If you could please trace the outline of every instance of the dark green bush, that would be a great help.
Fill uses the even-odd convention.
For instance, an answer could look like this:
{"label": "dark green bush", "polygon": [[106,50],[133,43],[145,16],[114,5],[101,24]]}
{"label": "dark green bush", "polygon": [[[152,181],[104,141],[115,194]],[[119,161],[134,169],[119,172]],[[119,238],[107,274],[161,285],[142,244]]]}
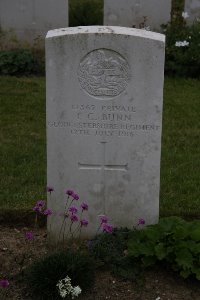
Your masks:
{"label": "dark green bush", "polygon": [[68,276],[71,278],[71,282],[73,286],[79,285],[83,293],[85,292],[93,286],[95,275],[94,277],[95,265],[93,259],[86,254],[76,251],[76,252],[68,250],[53,254],[38,261],[33,264],[27,272],[26,276],[26,280],[33,294],[38,298],[35,299],[43,299],[47,300],[54,299],[60,299],[56,285],[58,281]]}
{"label": "dark green bush", "polygon": [[160,261],[165,262],[166,265],[171,266],[174,270],[179,272],[182,277],[186,278],[194,274],[199,281],[200,279],[200,221],[187,222],[177,217],[171,217],[167,218],[164,218],[160,220],[159,224],[148,226],[144,230],[131,232],[129,236],[128,247],[128,255],[132,260],[134,269],[134,262],[138,266],[139,262],[141,269],[154,265],[156,262]]}
{"label": "dark green bush", "polygon": [[30,50],[22,49],[18,49],[16,50],[5,50],[0,52],[0,74],[3,75],[29,75],[35,73],[37,73],[38,69],[38,64],[31,51]]}
{"label": "dark green bush", "polygon": [[103,23],[103,0],[70,0],[69,5],[69,26],[78,26],[97,25],[102,25]]}
{"label": "dark green bush", "polygon": [[[165,31],[166,37],[166,63],[165,70],[168,75],[175,75],[189,77],[200,77],[200,33],[199,35],[200,29],[200,22],[194,22],[192,26],[189,27],[184,24],[182,25],[172,24],[167,26]],[[181,47],[176,46],[176,42],[185,40],[190,45]]]}
{"label": "dark green bush", "polygon": [[127,243],[129,230],[125,228],[120,228],[122,229],[114,229],[112,233],[110,234],[106,233],[102,233],[100,234],[94,239],[89,242],[89,248],[90,252],[94,257],[94,258],[99,260],[103,262],[107,265],[112,264],[117,260],[121,258],[121,256],[124,256],[124,250],[127,249]]}
{"label": "dark green bush", "polygon": [[132,268],[132,264],[130,262],[131,259],[126,255],[127,250],[127,246],[128,236],[130,231],[126,228],[122,228],[118,229],[114,229],[113,233],[109,234],[107,233],[103,233],[99,235],[94,239],[89,242],[89,248],[90,252],[95,259],[103,266],[109,267],[115,274],[123,277],[132,279],[135,278],[135,269],[133,274]]}

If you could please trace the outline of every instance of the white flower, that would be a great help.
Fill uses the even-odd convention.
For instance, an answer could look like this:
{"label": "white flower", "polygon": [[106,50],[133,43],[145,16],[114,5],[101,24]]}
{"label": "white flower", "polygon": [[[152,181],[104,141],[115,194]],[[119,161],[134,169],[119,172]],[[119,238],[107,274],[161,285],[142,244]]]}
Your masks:
{"label": "white flower", "polygon": [[189,18],[189,14],[186,12],[182,12],[182,17],[185,19]]}
{"label": "white flower", "polygon": [[162,300],[160,299],[162,298],[158,297],[154,300]]}
{"label": "white flower", "polygon": [[60,296],[63,298],[65,298],[67,294],[67,291],[65,290],[60,290]]}
{"label": "white flower", "polygon": [[71,293],[72,295],[72,299],[74,299],[74,297],[78,297],[78,296],[81,292],[82,291],[80,287],[79,286],[75,286],[77,287],[74,287]]}
{"label": "white flower", "polygon": [[189,45],[189,42],[185,41],[177,41],[175,44],[176,47],[184,47]]}
{"label": "white flower", "polygon": [[59,291],[59,295],[63,298],[67,297],[66,296],[71,294],[72,299],[74,299],[74,297],[78,297],[78,296],[81,292],[82,291],[80,287],[79,286],[73,287],[71,284],[71,280],[67,275],[66,278],[63,279],[58,281],[57,285],[56,286],[58,287]]}

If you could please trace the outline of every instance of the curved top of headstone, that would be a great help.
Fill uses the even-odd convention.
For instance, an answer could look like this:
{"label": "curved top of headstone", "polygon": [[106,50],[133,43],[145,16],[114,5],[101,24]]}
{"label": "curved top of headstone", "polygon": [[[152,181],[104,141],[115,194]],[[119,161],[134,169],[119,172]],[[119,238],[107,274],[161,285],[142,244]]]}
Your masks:
{"label": "curved top of headstone", "polygon": [[67,35],[90,34],[108,34],[123,35],[139,37],[149,39],[165,42],[165,35],[142,29],[138,29],[125,27],[115,26],[80,26],[78,27],[72,27],[56,29],[48,31],[48,32],[46,36],[47,39],[52,38],[54,38]]}

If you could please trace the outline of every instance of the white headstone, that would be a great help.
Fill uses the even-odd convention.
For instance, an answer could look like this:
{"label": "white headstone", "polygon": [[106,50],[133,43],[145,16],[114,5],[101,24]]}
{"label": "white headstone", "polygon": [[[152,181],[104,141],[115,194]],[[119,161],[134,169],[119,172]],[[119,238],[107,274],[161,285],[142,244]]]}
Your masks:
{"label": "white headstone", "polygon": [[66,200],[65,189],[69,188],[75,190],[89,205],[89,226],[86,231],[90,237],[95,233],[98,226],[99,215],[106,214],[115,226],[131,226],[136,225],[139,218],[144,218],[148,224],[157,223],[159,215],[159,188],[162,116],[164,65],[164,35],[142,30],[118,27],[90,26],[55,30],[48,32],[46,40],[47,99],[47,183],[55,188],[53,196],[48,199],[48,205],[54,212],[51,228],[52,233],[56,238],[60,229],[62,220],[60,214],[64,209]]}
{"label": "white headstone", "polygon": [[55,28],[66,27],[68,26],[68,0],[7,0],[0,0],[0,25],[1,29],[5,31],[12,30],[13,32],[20,41],[28,42],[32,44],[34,40],[40,38],[44,41],[44,39],[48,31]]}
{"label": "white headstone", "polygon": [[194,20],[196,20],[200,21],[200,0],[185,0],[185,12],[187,12],[189,16],[186,20],[187,22],[187,23],[191,24]]}
{"label": "white headstone", "polygon": [[104,0],[104,25],[118,26],[122,26],[134,28],[144,28],[144,27],[148,28],[152,31],[156,31],[161,32],[161,25],[169,22],[171,17],[171,0]]}

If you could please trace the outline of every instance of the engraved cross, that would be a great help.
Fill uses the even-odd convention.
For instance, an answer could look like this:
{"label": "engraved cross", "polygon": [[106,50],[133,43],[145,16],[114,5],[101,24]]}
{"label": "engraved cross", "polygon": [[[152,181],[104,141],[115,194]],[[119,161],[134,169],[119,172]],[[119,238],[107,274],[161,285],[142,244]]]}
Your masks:
{"label": "engraved cross", "polygon": [[102,160],[102,164],[88,163],[78,163],[78,166],[80,170],[98,170],[102,171],[102,179],[103,185],[102,189],[103,199],[103,210],[105,214],[106,212],[106,204],[105,185],[105,171],[123,171],[123,172],[128,170],[128,164],[106,164],[106,143],[104,140],[102,143],[101,141],[102,148],[102,152],[103,156]]}
{"label": "engraved cross", "polygon": [[105,157],[106,149],[106,144],[107,142],[103,141],[105,142],[101,142],[103,150],[103,162],[102,164],[98,164],[80,163],[80,162],[78,163],[79,169],[86,170],[100,170],[107,171],[105,170],[127,171],[128,169],[128,164],[106,164],[106,155]]}

